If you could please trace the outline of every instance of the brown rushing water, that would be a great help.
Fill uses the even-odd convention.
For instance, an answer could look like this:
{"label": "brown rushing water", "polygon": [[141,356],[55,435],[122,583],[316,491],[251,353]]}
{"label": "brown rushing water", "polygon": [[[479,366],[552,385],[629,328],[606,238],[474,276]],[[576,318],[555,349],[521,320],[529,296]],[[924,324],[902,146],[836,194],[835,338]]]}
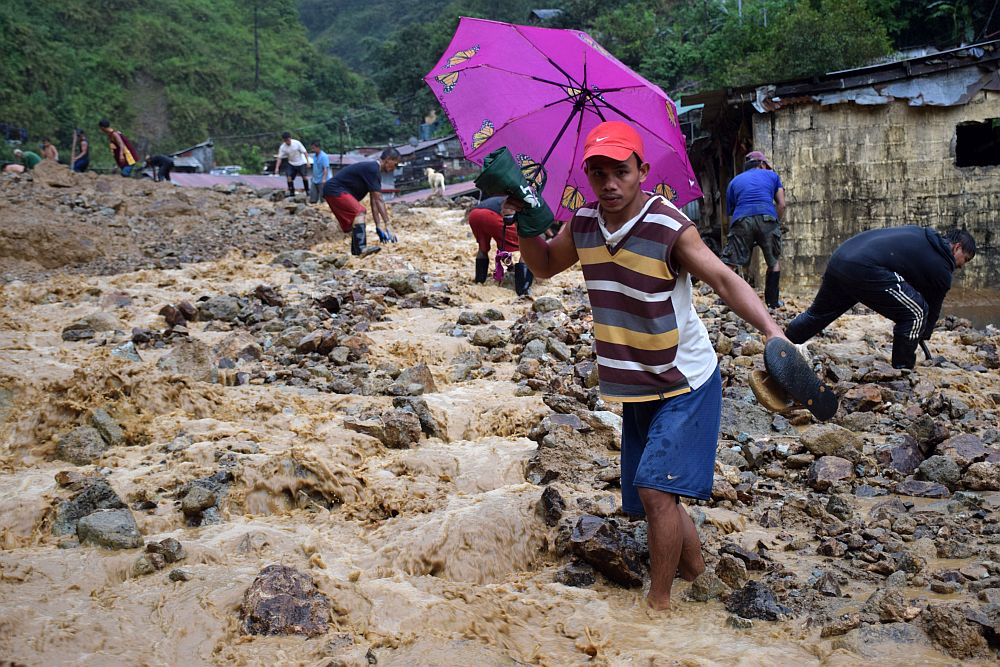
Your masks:
{"label": "brown rushing water", "polygon": [[[132,303],[113,310],[124,327],[162,328],[158,307],[203,294],[245,293],[261,282],[310,293],[315,285],[291,283],[288,271],[268,264],[269,255],[253,260],[231,258],[169,270],[151,270],[116,276],[59,278],[36,284],[9,283],[0,296],[0,385],[15,396],[0,440],[0,659],[27,665],[365,665],[369,647],[381,665],[689,665],[950,665],[956,662],[928,645],[876,643],[865,656],[841,648],[801,618],[739,630],[726,626],[723,604],[685,602],[683,581],[675,584],[675,610],[651,616],[640,605],[642,594],[601,583],[585,590],[554,584],[553,533],[535,513],[540,488],[525,482],[525,465],[537,446],[523,435],[546,409],[537,396],[515,397],[511,364],[497,364],[495,378],[452,384],[447,380],[447,362],[470,343],[437,331],[465,309],[501,308],[507,326],[530,305],[505,288],[471,285],[473,243],[459,211],[420,209],[396,221],[403,242],[367,260],[364,268],[387,270],[411,266],[446,281],[467,302],[462,308],[390,310],[390,321],[372,326],[373,357],[430,364],[440,391],[425,398],[447,431],[447,440],[425,440],[413,450],[386,450],[375,439],[344,429],[343,417],[365,407],[391,405],[391,398],[332,394],[272,385],[229,387],[196,382],[156,370],[160,350],[143,350],[141,364],[116,359],[106,347],[61,341],[60,330],[71,321],[107,306],[106,295],[124,291]],[[51,509],[59,494],[52,476],[71,465],[51,459],[56,438],[85,410],[113,400],[125,427],[149,437],[145,445],[114,449],[104,460],[109,482],[129,505],[140,499],[157,500],[156,510],[134,512],[146,541],[174,536],[186,547],[192,580],[175,584],[163,571],[139,578],[129,574],[138,550],[113,552],[91,547],[60,549],[50,527]],[[241,636],[237,613],[245,591],[261,568],[279,562],[309,573],[333,604],[332,630],[319,638]],[[167,490],[215,471],[217,454],[242,451],[239,472],[222,504],[222,523],[189,529]],[[775,534],[728,510],[707,508],[708,521],[735,541],[772,540]],[[579,286],[582,276],[574,270],[535,288],[535,295],[561,295],[562,288]],[[314,490],[343,501],[332,510],[296,501]],[[814,563],[795,553],[775,552],[775,560],[806,573]],[[843,608],[856,610],[872,588],[854,581]],[[229,334],[195,325],[191,335],[213,345]],[[168,456],[164,446],[183,433],[193,444]],[[889,331],[875,319],[844,326]],[[346,243],[317,248],[318,252],[343,252]]]}

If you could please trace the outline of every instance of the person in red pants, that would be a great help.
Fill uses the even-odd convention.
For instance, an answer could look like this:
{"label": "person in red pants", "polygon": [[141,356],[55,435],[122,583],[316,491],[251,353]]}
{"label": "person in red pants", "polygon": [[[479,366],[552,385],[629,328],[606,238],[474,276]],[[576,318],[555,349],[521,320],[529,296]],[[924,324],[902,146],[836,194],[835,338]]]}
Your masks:
{"label": "person in red pants", "polygon": [[[502,250],[509,253],[518,252],[519,246],[516,225],[511,221],[504,225],[504,215],[513,215],[514,211],[503,208],[506,196],[497,196],[485,199],[470,211],[468,221],[478,245],[475,268],[475,283],[484,283],[489,273],[489,254],[492,243],[496,242],[498,254]],[[518,295],[526,294],[533,277],[523,262],[518,262],[514,265],[515,279],[515,290]]]}

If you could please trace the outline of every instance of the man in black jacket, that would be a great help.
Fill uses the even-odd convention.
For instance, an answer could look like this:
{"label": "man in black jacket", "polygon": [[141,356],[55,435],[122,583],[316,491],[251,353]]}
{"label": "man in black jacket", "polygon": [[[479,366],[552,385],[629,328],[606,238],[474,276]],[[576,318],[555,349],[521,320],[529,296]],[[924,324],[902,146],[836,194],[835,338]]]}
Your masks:
{"label": "man in black jacket", "polygon": [[797,344],[807,341],[859,302],[895,322],[891,364],[896,368],[914,368],[919,342],[929,339],[940,313],[943,300],[952,283],[953,272],[975,256],[976,248],[975,240],[966,230],[954,228],[943,234],[913,225],[866,231],[851,237],[835,250],[829,261],[819,290],[810,307],[791,322],[785,332],[789,340]]}

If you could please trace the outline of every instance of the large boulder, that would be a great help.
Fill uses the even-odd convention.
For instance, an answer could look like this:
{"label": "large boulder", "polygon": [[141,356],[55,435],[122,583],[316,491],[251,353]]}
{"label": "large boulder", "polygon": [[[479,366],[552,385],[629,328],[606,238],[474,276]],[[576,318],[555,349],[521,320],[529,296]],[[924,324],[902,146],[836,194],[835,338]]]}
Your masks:
{"label": "large boulder", "polygon": [[935,482],[944,485],[950,490],[955,490],[961,478],[962,472],[958,464],[950,457],[942,455],[934,455],[922,462],[917,468],[917,477],[926,481]]}
{"label": "large boulder", "polygon": [[877,446],[874,453],[876,459],[881,465],[906,475],[912,474],[924,459],[919,443],[909,434],[901,434],[888,439],[885,444]]}
{"label": "large boulder", "polygon": [[91,426],[79,426],[60,437],[58,442],[56,456],[60,459],[78,465],[88,465],[99,459],[107,448],[107,444],[99,431]]}
{"label": "large boulder", "polygon": [[854,477],[854,466],[849,460],[836,456],[822,456],[809,467],[808,482],[811,487],[818,491],[825,491],[838,482],[850,480]]}
{"label": "large boulder", "polygon": [[77,525],[77,534],[81,543],[89,543],[115,550],[137,548],[143,546],[143,540],[131,511],[126,508],[98,510],[80,519]]}
{"label": "large boulder", "polygon": [[298,634],[312,637],[325,634],[329,629],[330,599],[317,589],[311,577],[285,565],[274,564],[266,567],[259,573],[245,594],[241,609],[241,625],[244,634],[265,635],[279,635]]}
{"label": "large boulder", "polygon": [[580,517],[572,532],[571,539],[572,550],[574,554],[591,565],[609,579],[623,586],[632,587],[642,586],[644,574],[640,553],[640,548],[633,536],[621,530],[612,522],[599,517],[587,514]]}
{"label": "large boulder", "polygon": [[55,535],[69,535],[77,532],[77,524],[80,519],[99,510],[110,509],[122,509],[127,507],[106,480],[99,478],[86,478],[76,483],[79,490],[72,497],[59,503],[56,509],[52,530]]}
{"label": "large boulder", "polygon": [[164,371],[187,376],[199,381],[214,383],[218,381],[218,370],[211,349],[203,343],[192,338],[181,338],[175,344],[173,349],[158,361],[157,367]]}
{"label": "large boulder", "polygon": [[733,592],[726,601],[726,610],[746,619],[760,619],[773,621],[784,620],[790,616],[792,610],[777,603],[773,591],[761,582],[750,579],[742,589]]}
{"label": "large boulder", "polygon": [[802,433],[800,437],[801,442],[807,451],[818,457],[829,456],[835,456],[856,463],[860,461],[863,447],[863,440],[850,430],[834,424],[822,424],[811,426]]}

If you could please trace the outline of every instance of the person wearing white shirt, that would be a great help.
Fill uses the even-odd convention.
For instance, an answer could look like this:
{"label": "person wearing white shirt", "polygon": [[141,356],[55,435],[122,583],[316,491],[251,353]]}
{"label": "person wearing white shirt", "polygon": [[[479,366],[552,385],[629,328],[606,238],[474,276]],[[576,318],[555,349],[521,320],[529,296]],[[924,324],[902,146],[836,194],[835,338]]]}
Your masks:
{"label": "person wearing white shirt", "polygon": [[295,195],[294,180],[297,175],[301,178],[304,192],[308,193],[309,186],[307,176],[308,154],[303,144],[296,139],[292,138],[290,133],[286,131],[282,135],[282,143],[279,149],[274,172],[275,176],[280,173],[283,159],[286,163],[285,173],[290,197]]}

